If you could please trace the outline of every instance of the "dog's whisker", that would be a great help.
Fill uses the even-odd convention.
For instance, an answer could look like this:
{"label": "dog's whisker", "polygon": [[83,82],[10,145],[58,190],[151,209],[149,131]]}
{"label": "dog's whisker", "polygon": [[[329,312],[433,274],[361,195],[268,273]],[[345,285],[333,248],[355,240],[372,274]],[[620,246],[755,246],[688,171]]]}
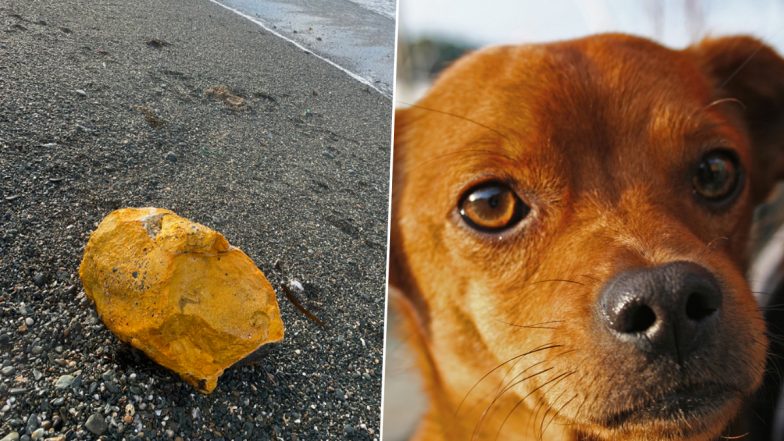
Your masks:
{"label": "dog's whisker", "polygon": [[[547,360],[542,360],[529,366],[517,374],[506,383],[506,379],[507,373],[502,380],[502,388],[500,387],[492,401],[487,407],[483,413],[479,423],[480,425],[482,420],[494,405],[496,401],[500,399],[504,394],[515,387],[515,386],[524,382],[535,376],[539,375],[552,369],[553,368],[546,369],[535,374],[529,376],[518,381],[515,381],[526,373],[526,372],[535,367],[549,361],[551,362],[558,357],[565,354],[576,351],[576,349],[572,349],[555,354],[554,356]],[[515,364],[520,361],[518,359]]]}
{"label": "dog's whisker", "polygon": [[[514,376],[508,383],[506,380],[506,378],[509,374],[514,368],[514,367],[502,378],[496,391],[494,397],[492,401],[498,400],[507,390],[506,387],[513,381],[523,375],[529,370],[535,367],[543,364],[547,362],[547,360],[541,360],[541,361],[534,363],[526,368],[522,371]],[[478,406],[482,404],[481,400],[477,400],[476,405],[472,406],[468,409],[468,414]],[[487,407],[483,413],[488,411],[490,406],[494,403],[491,402],[489,406]],[[520,361],[518,360],[514,362],[516,366],[516,363]]]}
{"label": "dog's whisker", "polygon": [[[582,407],[588,400],[588,396],[585,396],[576,410],[574,416],[574,420],[578,420],[580,418],[580,414]],[[593,372],[586,370],[578,379],[576,382],[578,384],[583,384],[583,380]],[[611,353],[606,353],[599,362],[600,366],[604,364],[609,357]],[[578,365],[582,365],[589,359],[591,355],[587,354],[581,361]]]}
{"label": "dog's whisker", "polygon": [[500,396],[500,395],[506,391],[508,386],[521,377],[527,372],[533,368],[541,365],[549,361],[545,359],[546,360],[541,360],[532,364],[513,376],[508,381],[507,378],[512,371],[513,371],[514,367],[500,380],[499,386],[496,392],[496,397]]}
{"label": "dog's whisker", "polygon": [[553,415],[548,422],[541,431],[542,438],[544,434],[552,422],[560,415],[561,411],[579,396],[579,394],[575,394],[556,410]]}
{"label": "dog's whisker", "polygon": [[[570,418],[562,421],[558,421],[554,423],[557,425],[563,427],[573,427],[578,426],[578,423]],[[578,408],[581,408],[587,400],[587,396],[582,396],[582,400],[580,400],[580,405],[579,403]],[[585,439],[579,436],[578,436],[578,439]],[[553,419],[551,422],[554,421]],[[577,415],[577,413],[574,414]]]}
{"label": "dog's whisker", "polygon": [[598,283],[601,283],[601,279],[598,278],[594,276],[587,274],[581,274],[577,276],[579,277],[583,277]]}
{"label": "dog's whisker", "polygon": [[[766,330],[765,334],[770,342],[780,344],[780,345],[784,344],[784,336],[779,333],[775,333],[770,330]],[[759,344],[763,344],[763,342],[756,339],[755,343]]]}
{"label": "dog's whisker", "polygon": [[[475,436],[478,432],[487,416],[498,401],[505,393],[512,389],[516,386],[525,382],[537,376],[545,373],[555,368],[554,367],[550,367],[537,372],[533,374],[527,376],[513,383],[505,388],[494,397],[482,413],[475,427],[474,432]],[[476,438],[472,434],[472,439]]]}
{"label": "dog's whisker", "polygon": [[536,426],[536,421],[538,417],[540,410],[545,409],[545,417],[547,413],[546,402],[544,396],[540,396],[537,400],[534,409],[534,417],[531,422],[531,433],[535,434],[537,440],[542,441],[542,437],[541,433],[536,431],[537,427]]}
{"label": "dog's whisker", "polygon": [[769,373],[775,376],[776,379],[780,381],[783,377],[780,363],[784,358],[784,357],[769,350],[767,354],[766,360],[768,361],[763,369],[763,373]]}
{"label": "dog's whisker", "polygon": [[557,282],[564,283],[570,283],[585,286],[585,284],[577,281],[566,279],[546,279],[544,280],[540,280],[532,282],[531,285],[535,285],[543,283]]}
{"label": "dog's whisker", "polygon": [[[750,291],[753,292],[751,293],[756,295],[768,297],[774,294],[773,292],[765,291]],[[762,310],[767,307],[765,305],[761,305],[759,308]]]}
{"label": "dog's whisker", "polygon": [[[542,417],[541,422],[539,426],[539,438],[542,439],[544,434],[543,428],[548,413],[552,410],[550,406],[547,405],[544,395],[541,399],[542,403],[542,407],[545,411]],[[553,400],[553,405],[555,405],[558,401],[568,390],[564,388]],[[536,421],[536,417],[539,411],[537,410],[534,417],[534,425]]]}
{"label": "dog's whisker", "polygon": [[715,251],[714,246],[721,241],[729,241],[729,237],[725,236],[719,236],[707,242],[697,256],[697,261],[702,259],[711,252]]}
{"label": "dog's whisker", "polygon": [[455,411],[455,415],[459,415],[460,410],[468,397],[479,384],[481,383],[494,372],[513,361],[534,353],[545,350],[561,347],[564,345],[548,343],[548,344],[543,345],[526,352],[519,354],[505,361],[489,371],[480,378],[467,392]]}
{"label": "dog's whisker", "polygon": [[563,320],[554,320],[542,322],[537,323],[528,325],[522,325],[508,322],[501,320],[497,320],[500,322],[512,327],[528,329],[547,329],[552,330],[559,329],[561,326],[546,326],[555,323],[563,323]]}
{"label": "dog's whisker", "polygon": [[759,309],[764,312],[773,311],[784,311],[784,305],[782,304],[773,304],[775,305],[761,306],[760,305]]}
{"label": "dog's whisker", "polygon": [[755,48],[751,54],[729,75],[727,77],[724,81],[720,84],[719,89],[723,89],[744,69],[761,50],[765,48],[765,46],[761,44],[756,48]]}
{"label": "dog's whisker", "polygon": [[[569,279],[564,278],[562,279],[547,279],[535,280],[524,285],[520,290],[520,295],[523,296],[527,295],[530,292],[538,289],[538,285],[546,283],[568,283],[582,286],[586,286],[585,284]],[[574,290],[573,293],[577,294],[583,291]],[[531,277],[532,278],[535,273],[535,270]]]}
{"label": "dog's whisker", "polygon": [[510,371],[503,377],[499,386],[499,391],[506,388],[513,382],[518,378],[519,378],[523,375],[529,370],[538,365],[540,365],[546,362],[552,362],[559,357],[566,354],[577,351],[577,349],[571,349],[558,353],[548,359],[542,360],[531,365],[524,369],[520,372],[516,374],[508,381],[507,380],[508,375],[509,375],[520,360],[517,360]]}
{"label": "dog's whisker", "polygon": [[780,355],[782,354],[777,354],[771,351],[767,353],[768,359],[770,359],[772,363],[784,360],[784,356]]}
{"label": "dog's whisker", "polygon": [[731,440],[736,440],[743,439],[749,436],[751,432],[747,432],[739,435],[724,435],[720,436],[720,439]]}
{"label": "dog's whisker", "polygon": [[679,409],[678,412],[678,418],[681,422],[687,429],[691,429],[692,425],[686,417],[685,413],[683,409]]}
{"label": "dog's whisker", "polygon": [[[614,379],[618,373],[620,371],[618,370],[613,370],[609,377],[606,381],[603,381],[604,384],[613,384]],[[600,394],[597,392],[593,392],[593,397],[589,405],[586,409],[591,409],[599,398],[600,398]],[[609,352],[605,357],[605,358],[609,358]],[[596,381],[595,377],[593,381]]]}
{"label": "dog's whisker", "polygon": [[515,386],[524,382],[535,376],[552,369],[552,368],[545,369],[534,375],[531,375],[518,381],[515,381],[522,376],[528,371],[533,368],[546,362],[551,362],[558,357],[568,353],[578,351],[576,349],[572,349],[555,354],[554,356],[547,360],[542,360],[529,366],[517,374],[506,383],[506,374],[502,380],[502,384],[489,406],[485,410],[486,413],[489,409],[504,394],[515,387]]}
{"label": "dog's whisker", "polygon": [[[543,430],[544,422],[548,413],[553,409],[548,404],[545,396],[545,392],[548,392],[553,389],[556,385],[576,372],[577,371],[571,371],[570,373],[551,383],[547,391],[543,391],[542,395],[538,401],[532,422],[535,428],[540,410],[544,410],[539,428],[539,432],[533,432],[538,434],[539,439],[541,440],[544,434]],[[564,389],[553,401],[554,405],[568,389]]]}
{"label": "dog's whisker", "polygon": [[515,404],[502,421],[497,431],[494,439],[497,441],[503,428],[510,417],[519,406],[530,396],[535,392],[541,389],[554,381],[564,377],[572,375],[574,371],[564,372],[551,379],[547,381],[541,385],[536,387],[523,397],[519,400]]}
{"label": "dog's whisker", "polygon": [[[557,358],[568,353],[577,351],[577,349],[571,349],[566,351],[560,352],[549,358],[532,364],[516,374],[512,378],[507,381],[507,378],[517,364],[521,359],[516,360],[509,372],[502,378],[495,396],[492,401],[495,402],[499,399],[507,392],[512,389],[517,385],[531,378],[530,376],[519,381],[515,381],[523,376],[527,372],[532,369],[547,362],[551,362]],[[485,410],[485,412],[489,411],[489,408],[493,406],[492,402]],[[480,402],[476,404],[482,404]]]}
{"label": "dog's whisker", "polygon": [[722,98],[714,100],[704,107],[702,110],[706,110],[714,106],[727,103],[733,103],[739,105],[742,109],[746,108],[745,104],[740,100],[736,98],[730,97]]}
{"label": "dog's whisker", "polygon": [[442,110],[428,107],[415,103],[401,102],[401,103],[417,109],[435,113],[456,118],[464,121],[472,123],[478,126],[486,129],[498,135],[508,141],[512,141],[507,135],[500,131],[490,126],[465,116]]}

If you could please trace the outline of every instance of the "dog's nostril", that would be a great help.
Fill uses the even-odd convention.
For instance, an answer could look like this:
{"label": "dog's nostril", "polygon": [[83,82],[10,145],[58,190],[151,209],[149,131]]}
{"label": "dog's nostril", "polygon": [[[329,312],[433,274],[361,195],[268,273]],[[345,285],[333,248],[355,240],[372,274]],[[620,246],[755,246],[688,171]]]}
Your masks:
{"label": "dog's nostril", "polygon": [[713,314],[718,310],[718,305],[716,305],[716,301],[712,297],[700,292],[692,292],[687,299],[686,308],[686,315],[688,319],[695,321],[701,321],[707,318]]}
{"label": "dog's nostril", "polygon": [[627,333],[642,333],[646,331],[656,323],[656,315],[652,308],[644,304],[640,304],[629,308],[626,312],[626,318],[619,330],[620,332]]}

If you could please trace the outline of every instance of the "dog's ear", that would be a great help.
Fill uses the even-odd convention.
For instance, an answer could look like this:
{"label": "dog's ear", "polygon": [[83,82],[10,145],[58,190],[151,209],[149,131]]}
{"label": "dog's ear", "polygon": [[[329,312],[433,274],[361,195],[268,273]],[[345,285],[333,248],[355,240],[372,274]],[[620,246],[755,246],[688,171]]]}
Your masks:
{"label": "dog's ear", "polygon": [[716,98],[735,98],[743,104],[743,115],[749,131],[753,157],[753,169],[749,173],[754,198],[759,202],[763,200],[776,182],[784,178],[784,60],[775,51],[758,40],[748,36],[735,36],[719,38],[709,38],[687,49],[695,54],[706,73],[713,79],[716,89]]}

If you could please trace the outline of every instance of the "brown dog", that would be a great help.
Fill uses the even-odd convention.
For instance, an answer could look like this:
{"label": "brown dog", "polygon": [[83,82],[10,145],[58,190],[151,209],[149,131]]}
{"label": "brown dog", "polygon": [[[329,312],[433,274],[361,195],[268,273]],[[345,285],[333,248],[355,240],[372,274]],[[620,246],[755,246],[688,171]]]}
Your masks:
{"label": "brown dog", "polygon": [[709,39],[679,52],[643,39],[622,35],[601,35],[550,44],[485,49],[460,60],[445,72],[422,101],[396,114],[390,281],[413,337],[431,404],[416,438],[454,440],[534,439],[555,440],[710,440],[740,432],[729,428],[746,398],[759,386],[765,367],[767,342],[764,323],[744,276],[753,209],[784,174],[784,59],[751,37]]}

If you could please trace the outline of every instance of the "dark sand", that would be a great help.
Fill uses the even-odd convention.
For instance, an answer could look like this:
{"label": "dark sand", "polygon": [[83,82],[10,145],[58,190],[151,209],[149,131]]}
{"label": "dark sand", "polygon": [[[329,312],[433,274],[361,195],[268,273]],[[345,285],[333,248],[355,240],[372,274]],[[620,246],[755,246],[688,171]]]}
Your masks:
{"label": "dark sand", "polygon": [[[105,439],[378,439],[382,362],[385,249],[391,105],[390,100],[238,16],[205,0],[134,1],[52,0],[3,0],[0,4],[0,439],[13,432],[71,439],[96,438],[84,425],[93,414],[106,420]],[[279,300],[287,328],[284,342],[271,348],[261,364],[229,368],[212,395],[200,395],[177,377],[121,343],[103,326],[83,293],[76,271],[89,233],[106,213],[122,206],[160,206],[223,232],[230,242],[249,254],[274,284],[284,279],[273,263],[281,259],[290,275],[306,284],[302,302],[327,323],[323,330],[308,320],[280,295]],[[225,84],[246,101],[237,109],[205,94],[206,88]],[[76,379],[62,390],[54,386],[64,374]],[[131,423],[122,422],[131,403]]]}

